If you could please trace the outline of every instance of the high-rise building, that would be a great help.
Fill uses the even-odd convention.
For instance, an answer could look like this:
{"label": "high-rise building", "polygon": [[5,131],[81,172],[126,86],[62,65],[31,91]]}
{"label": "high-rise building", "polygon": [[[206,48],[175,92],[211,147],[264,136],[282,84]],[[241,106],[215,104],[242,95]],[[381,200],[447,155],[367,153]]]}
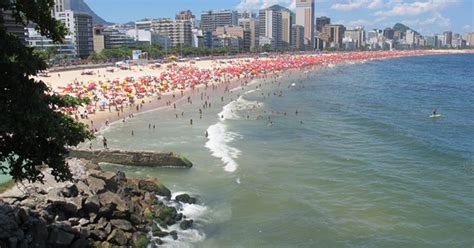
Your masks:
{"label": "high-rise building", "polygon": [[292,35],[291,34],[291,30],[294,23],[295,15],[290,10],[279,5],[274,5],[268,8],[260,10],[259,17],[259,23],[260,37],[267,37],[263,40],[270,41],[273,48],[288,48],[290,47]]}
{"label": "high-rise building", "polygon": [[26,38],[27,34],[25,27],[22,23],[17,23],[15,19],[9,11],[2,11],[0,8],[0,15],[2,16],[3,20],[3,24],[5,28],[8,33],[13,34],[18,37],[18,38],[23,44],[27,44]]}
{"label": "high-rise building", "polygon": [[181,11],[176,14],[175,19],[175,20],[182,21],[190,21],[192,25],[193,29],[195,27],[195,23],[196,19],[194,14],[189,10],[185,10],[187,11]]}
{"label": "high-rise building", "polygon": [[383,32],[383,36],[387,39],[393,40],[394,38],[395,31],[392,28],[388,27],[386,28],[385,28]]}
{"label": "high-rise building", "polygon": [[328,24],[323,27],[323,31],[322,33],[326,35],[327,39],[326,41],[330,47],[341,48],[342,46],[344,35],[345,30],[346,30],[344,26],[339,24]]}
{"label": "high-rise building", "polygon": [[325,16],[320,16],[322,17],[317,17],[316,20],[316,29],[318,32],[322,32],[324,26],[331,23],[331,19]]}
{"label": "high-rise building", "polygon": [[315,5],[314,0],[296,0],[296,25],[303,26],[304,30],[305,44],[307,47],[312,48],[314,43],[314,27],[315,9]]}
{"label": "high-rise building", "polygon": [[294,24],[293,24],[292,28],[292,32],[291,47],[294,49],[299,50],[303,50],[304,48],[304,28],[301,26]]}
{"label": "high-rise building", "polygon": [[250,32],[250,49],[252,49],[258,46],[258,21],[257,19],[247,18],[241,18],[240,20],[239,18],[238,25],[241,27]]}
{"label": "high-rise building", "polygon": [[159,19],[158,19],[152,21],[152,30],[153,32],[166,37],[169,37],[172,46],[184,45],[185,46],[192,46],[192,25],[190,21],[184,20]]}
{"label": "high-rise building", "polygon": [[466,40],[467,46],[474,47],[474,32],[466,32],[464,35],[464,39]]}
{"label": "high-rise building", "polygon": [[444,40],[443,45],[450,47],[452,46],[453,36],[453,35],[452,31],[447,31],[445,32],[444,33]]}
{"label": "high-rise building", "polygon": [[406,44],[411,46],[415,44],[415,35],[416,35],[414,31],[412,30],[407,30],[406,33],[405,42]]}
{"label": "high-rise building", "polygon": [[208,31],[212,32],[216,30],[217,27],[229,26],[238,24],[238,16],[237,11],[231,10],[222,10],[218,11],[205,11],[201,13],[201,29],[206,32]]}
{"label": "high-rise building", "polygon": [[66,35],[64,39],[63,43],[59,44],[56,43],[51,39],[41,35],[34,27],[34,25],[27,28],[28,35],[27,36],[27,42],[29,47],[40,49],[48,49],[53,48],[56,53],[63,55],[70,58],[75,56],[76,54],[75,46],[70,35]]}
{"label": "high-rise building", "polygon": [[67,10],[71,10],[71,5],[70,0],[54,0],[54,4],[55,2],[52,12],[52,16],[56,16],[56,13],[61,12],[63,12]]}
{"label": "high-rise building", "polygon": [[90,14],[77,12],[73,12],[74,16],[74,26],[75,24],[74,30],[75,30],[74,34],[76,46],[77,56],[82,58],[86,58],[91,55],[94,49],[93,44],[93,35],[92,33],[93,29],[92,18]]}
{"label": "high-rise building", "polygon": [[246,19],[253,18],[251,19],[257,18],[257,14],[255,12],[246,10],[240,10],[242,11],[238,11],[237,16],[238,14],[238,19]]}
{"label": "high-rise building", "polygon": [[272,6],[266,9],[259,10],[259,45],[261,46],[266,45],[270,45],[274,48],[280,48],[281,44],[282,36],[281,31],[282,33],[282,15],[280,11]]}
{"label": "high-rise building", "polygon": [[361,27],[356,28],[351,30],[346,30],[344,34],[344,38],[348,39],[352,42],[354,43],[354,47],[355,49],[359,49],[365,45],[365,30]]}
{"label": "high-rise building", "polygon": [[94,52],[99,53],[103,50],[105,49],[105,37],[103,33],[104,28],[101,26],[94,26],[93,29],[93,48]]}
{"label": "high-rise building", "polygon": [[239,39],[239,51],[248,51],[250,50],[251,40],[251,35],[250,30],[244,28],[239,26],[226,26],[222,27],[217,27],[216,31],[213,32],[213,36],[218,36],[235,37]]}

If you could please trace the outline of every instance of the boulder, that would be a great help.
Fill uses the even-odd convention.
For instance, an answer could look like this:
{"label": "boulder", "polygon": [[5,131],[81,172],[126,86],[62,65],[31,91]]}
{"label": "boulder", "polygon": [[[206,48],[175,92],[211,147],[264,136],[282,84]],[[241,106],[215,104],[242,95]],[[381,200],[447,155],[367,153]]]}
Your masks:
{"label": "boulder", "polygon": [[74,239],[75,235],[62,229],[63,228],[54,227],[49,234],[48,241],[48,243],[52,245],[53,246],[67,246],[71,245],[71,244]]}
{"label": "boulder", "polygon": [[95,213],[99,210],[100,206],[100,204],[99,197],[96,195],[91,196],[87,197],[84,203],[84,208],[86,212],[91,213]]}
{"label": "boulder", "polygon": [[126,202],[118,195],[112,192],[109,192],[109,191],[99,195],[99,201],[101,206],[105,206],[109,204],[113,204],[115,205],[117,210],[123,212],[128,210]]}
{"label": "boulder", "polygon": [[76,186],[78,189],[80,195],[89,196],[93,195],[93,194],[91,190],[87,184],[82,181],[78,181],[76,184]]}
{"label": "boulder", "polygon": [[115,192],[117,191],[117,186],[116,173],[105,171],[97,171],[99,172],[92,173],[91,172],[90,177],[94,177],[103,180],[105,183],[105,188],[110,191]]}
{"label": "boulder", "polygon": [[195,204],[196,202],[196,198],[194,198],[190,196],[187,194],[182,194],[180,195],[179,195],[175,197],[176,201],[178,201],[184,203],[191,204]]}
{"label": "boulder", "polygon": [[178,239],[178,236],[177,231],[172,231],[169,233],[170,237],[171,235],[173,239],[176,240]]}
{"label": "boulder", "polygon": [[91,246],[90,242],[86,239],[84,238],[80,238],[75,241],[74,241],[70,247],[71,248],[86,248]]}
{"label": "boulder", "polygon": [[75,185],[77,184],[73,184],[68,186],[67,186],[61,189],[62,195],[65,197],[76,197],[78,195],[79,191],[77,186]]}
{"label": "boulder", "polygon": [[110,219],[111,218],[116,207],[116,205],[114,204],[107,204],[107,205],[100,207],[100,209],[98,211],[98,216],[100,217],[104,217],[108,219]]}
{"label": "boulder", "polygon": [[153,193],[153,194],[167,197],[169,200],[171,197],[171,191],[167,188],[161,183],[158,180],[154,179],[148,179],[146,180],[139,180],[139,189]]}
{"label": "boulder", "polygon": [[116,229],[112,231],[110,235],[108,235],[107,240],[109,242],[116,243],[114,244],[122,245],[122,246],[127,244],[127,239],[125,234],[122,230],[118,229]]}
{"label": "boulder", "polygon": [[102,193],[106,191],[105,186],[106,184],[104,183],[106,182],[101,179],[94,177],[91,176],[87,178],[87,182],[91,191],[94,193],[98,194]]}
{"label": "boulder", "polygon": [[132,225],[129,221],[121,219],[113,219],[111,220],[110,221],[110,225],[111,223],[113,227],[120,229],[124,231],[131,231],[133,230],[133,226]]}
{"label": "boulder", "polygon": [[90,231],[90,237],[94,240],[99,241],[103,241],[107,239],[107,235],[105,231],[100,229],[95,229]]}
{"label": "boulder", "polygon": [[180,224],[180,228],[184,230],[185,230],[189,229],[192,225],[193,224],[193,220],[183,220]]}

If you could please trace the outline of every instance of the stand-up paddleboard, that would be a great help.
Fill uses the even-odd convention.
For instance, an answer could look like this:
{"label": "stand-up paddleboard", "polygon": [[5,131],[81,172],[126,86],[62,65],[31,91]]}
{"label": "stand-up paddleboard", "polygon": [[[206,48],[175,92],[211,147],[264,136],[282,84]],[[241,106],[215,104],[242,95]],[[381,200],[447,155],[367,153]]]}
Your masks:
{"label": "stand-up paddleboard", "polygon": [[441,114],[433,114],[428,117],[432,118],[438,118],[442,116]]}

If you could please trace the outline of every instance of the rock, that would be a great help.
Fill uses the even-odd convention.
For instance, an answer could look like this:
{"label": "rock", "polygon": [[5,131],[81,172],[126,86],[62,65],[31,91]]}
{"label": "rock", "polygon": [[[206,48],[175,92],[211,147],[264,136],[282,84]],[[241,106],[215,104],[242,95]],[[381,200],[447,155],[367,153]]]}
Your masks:
{"label": "rock", "polygon": [[178,235],[176,231],[172,231],[168,234],[171,235],[174,240],[177,240],[178,239]]}
{"label": "rock", "polygon": [[48,243],[54,246],[69,246],[72,242],[75,236],[75,235],[60,228],[53,228],[50,233],[48,239]]}
{"label": "rock", "polygon": [[193,224],[193,220],[183,220],[180,224],[180,228],[184,230],[185,230],[189,229],[192,225]]}
{"label": "rock", "polygon": [[91,190],[87,184],[86,184],[82,181],[78,181],[76,184],[76,186],[78,189],[80,195],[89,196],[93,195],[92,191]]}
{"label": "rock", "polygon": [[148,239],[146,234],[142,234],[135,238],[134,237],[133,247],[136,248],[146,248],[150,242],[150,240]]}
{"label": "rock", "polygon": [[139,189],[147,191],[154,194],[167,197],[169,200],[171,197],[171,191],[158,181],[159,180],[153,179],[149,179],[145,180],[139,180],[138,186],[139,184]]}
{"label": "rock", "polygon": [[87,197],[84,203],[84,210],[89,213],[95,213],[99,210],[100,206],[100,204],[99,197],[96,195],[91,196]]}
{"label": "rock", "polygon": [[115,243],[119,245],[126,245],[127,243],[127,239],[124,232],[123,231],[119,229],[116,229],[111,232],[111,234],[107,237],[107,241]]}
{"label": "rock", "polygon": [[79,218],[73,217],[71,218],[68,219],[68,221],[72,224],[70,225],[75,226],[79,225]]}
{"label": "rock", "polygon": [[158,237],[165,237],[169,235],[169,233],[165,231],[158,230],[153,232],[153,236]]}
{"label": "rock", "polygon": [[91,230],[90,233],[90,237],[95,240],[98,241],[103,241],[107,239],[107,235],[105,231],[104,230],[96,229],[95,230]]}
{"label": "rock", "polygon": [[46,200],[51,203],[64,203],[65,200],[61,189],[53,189],[49,191],[47,195]]}
{"label": "rock", "polygon": [[96,213],[89,213],[89,219],[90,223],[95,223],[98,218],[98,217]]}
{"label": "rock", "polygon": [[91,246],[89,241],[87,239],[83,238],[80,238],[75,241],[74,241],[70,247],[71,248],[86,248]]}
{"label": "rock", "polygon": [[80,226],[85,226],[89,224],[91,222],[87,219],[83,218],[81,218],[78,223],[79,223]]}
{"label": "rock", "polygon": [[110,191],[115,192],[117,191],[117,186],[116,173],[105,171],[97,171],[99,172],[91,173],[90,176],[93,177],[103,180],[105,183],[105,188]]}
{"label": "rock", "polygon": [[36,207],[38,203],[37,203],[35,198],[28,198],[24,200],[21,203],[21,205],[27,207],[31,209],[36,209]]}
{"label": "rock", "polygon": [[196,198],[194,198],[190,196],[187,194],[183,194],[179,195],[175,197],[176,201],[183,202],[181,203],[195,204],[196,202]]}
{"label": "rock", "polygon": [[106,205],[101,207],[98,212],[98,216],[100,217],[104,217],[110,219],[116,207],[114,204],[108,204]]}
{"label": "rock", "polygon": [[183,214],[182,213],[178,213],[175,218],[176,221],[181,221],[183,218]]}
{"label": "rock", "polygon": [[175,219],[177,215],[177,210],[173,207],[163,205],[156,211],[155,215],[162,221],[168,225],[172,225],[176,223]]}
{"label": "rock", "polygon": [[112,230],[112,225],[109,223],[108,222],[104,229],[108,236],[111,232]]}
{"label": "rock", "polygon": [[28,230],[26,234],[28,236],[32,239],[31,240],[35,242],[35,247],[46,247],[46,237],[48,237],[48,233],[47,224],[46,222],[40,219],[35,220],[37,221],[33,221],[33,223]]}
{"label": "rock", "polygon": [[94,177],[90,176],[92,177],[88,177],[87,180],[90,190],[94,193],[98,194],[102,193],[106,191],[105,186],[105,182],[101,179]]}
{"label": "rock", "polygon": [[110,220],[110,225],[111,223],[113,227],[126,231],[131,231],[133,230],[133,226],[132,225],[129,221],[121,219],[112,219],[114,220]]}
{"label": "rock", "polygon": [[106,192],[99,195],[99,201],[101,206],[105,206],[109,204],[113,204],[115,205],[117,210],[123,212],[128,210],[127,206],[125,201],[121,199],[118,195],[112,192]]}
{"label": "rock", "polygon": [[61,190],[63,196],[68,198],[72,197],[76,197],[77,196],[79,192],[77,187],[76,184],[72,184],[72,185],[66,187]]}

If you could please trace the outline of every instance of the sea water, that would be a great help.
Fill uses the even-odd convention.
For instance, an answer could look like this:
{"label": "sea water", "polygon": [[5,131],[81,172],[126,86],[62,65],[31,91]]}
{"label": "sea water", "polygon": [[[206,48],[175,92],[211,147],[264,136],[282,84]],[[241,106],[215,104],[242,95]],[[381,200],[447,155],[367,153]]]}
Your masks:
{"label": "sea water", "polygon": [[[474,62],[474,54],[408,57],[343,64],[303,71],[275,80],[254,79],[247,87],[234,89],[221,103],[220,93],[206,92],[213,107],[203,109],[199,93],[195,93],[191,104],[181,100],[176,110],[170,107],[141,114],[124,123],[120,122],[101,132],[109,141],[109,147],[116,148],[176,152],[185,156],[195,164],[190,170],[129,167],[118,167],[131,176],[151,176],[159,178],[174,192],[186,192],[198,197],[199,205],[185,205],[182,211],[195,221],[194,229],[180,233],[178,241],[166,240],[167,244],[173,246],[218,247],[471,247],[474,243],[474,70],[470,67]],[[437,108],[440,118],[429,118],[433,108]],[[148,128],[149,124],[156,125],[156,129]],[[202,119],[198,111],[200,107],[203,111]]]}

